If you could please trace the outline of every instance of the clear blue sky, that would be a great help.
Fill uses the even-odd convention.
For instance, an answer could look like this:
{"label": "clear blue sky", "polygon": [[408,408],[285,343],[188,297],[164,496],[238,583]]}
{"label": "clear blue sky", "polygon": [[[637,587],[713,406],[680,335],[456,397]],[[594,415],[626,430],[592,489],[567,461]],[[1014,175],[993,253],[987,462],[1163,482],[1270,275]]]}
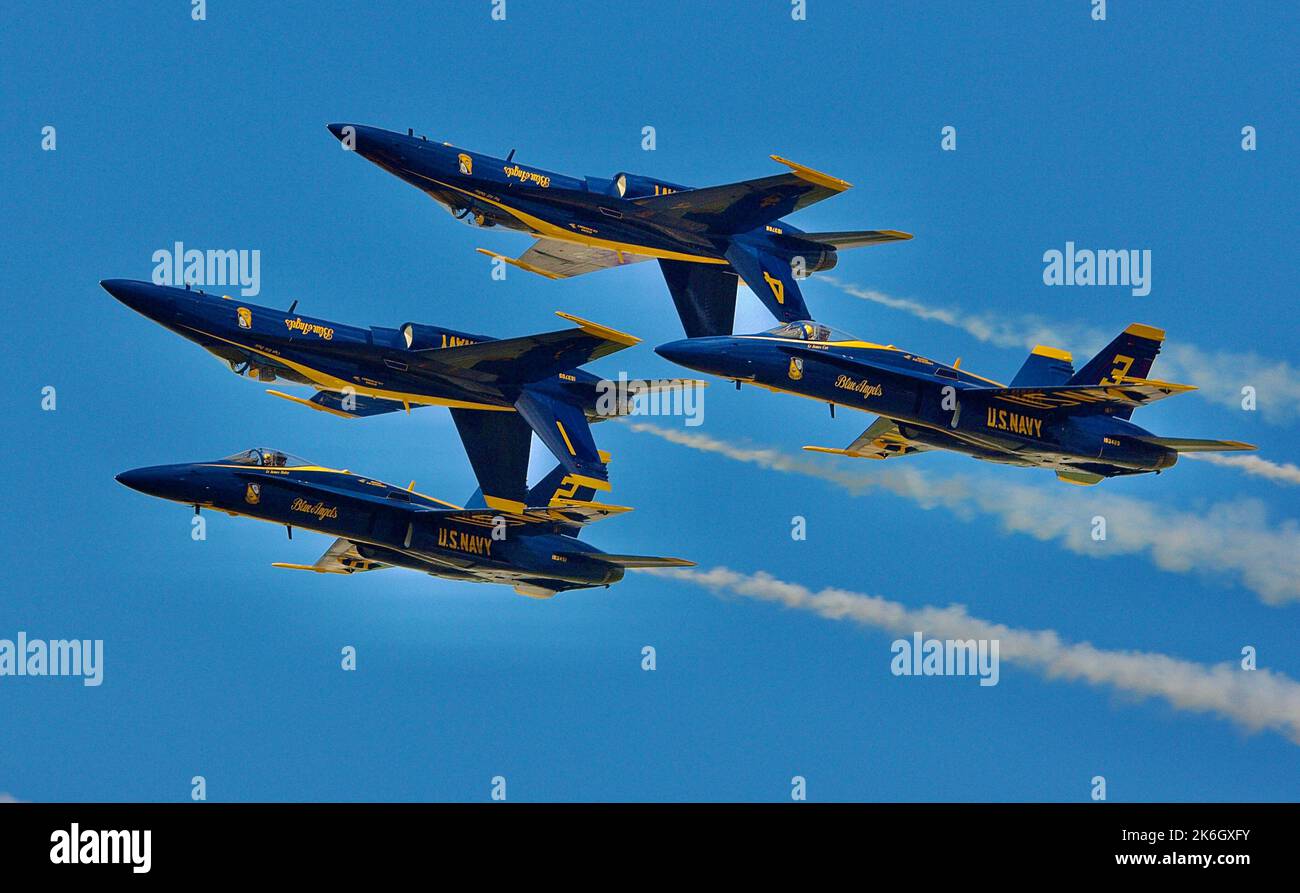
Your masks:
{"label": "clear blue sky", "polygon": [[[460,225],[421,194],[340,148],[323,124],[341,120],[405,129],[578,176],[633,171],[698,186],[774,173],[773,151],[854,182],[855,188],[794,218],[804,229],[900,228],[915,241],[843,254],[838,279],[938,306],[1117,331],[1132,320],[1163,326],[1173,342],[1287,360],[1295,356],[1296,120],[1294,4],[1111,3],[1108,22],[1092,22],[1088,2],[808,4],[808,21],[792,22],[785,1],[588,4],[509,0],[507,21],[492,22],[488,0],[415,6],[213,0],[202,23],[180,1],[10,8],[0,40],[4,121],[7,502],[0,523],[8,553],[0,579],[0,635],[105,640],[105,684],[0,677],[0,792],[31,800],[187,800],[191,776],[205,775],[211,800],[487,799],[491,777],[506,775],[510,799],[785,799],[797,773],[815,800],[1085,800],[1092,775],[1106,775],[1111,800],[1297,799],[1296,745],[1282,735],[1004,664],[999,686],[888,675],[890,634],[645,575],[545,602],[396,570],[344,579],[275,570],[271,561],[313,562],[329,539],[211,515],[206,542],[191,542],[188,509],[145,498],[113,482],[119,470],[271,446],[461,501],[475,484],[445,411],[349,423],[279,401],[110,299],[96,284],[103,277],[150,277],[152,252],[173,245],[261,250],[262,302],[365,326],[420,321],[503,335],[547,330],[557,308],[638,334],[646,344],[594,367],[610,374],[675,375],[650,347],[681,335],[655,264],[552,283],[517,271],[496,283],[475,246],[518,255],[527,238]],[[1250,643],[1266,668],[1300,678],[1296,604],[1267,606],[1236,574],[1159,568],[1146,553],[1102,559],[1006,529],[988,511],[962,515],[878,491],[856,498],[821,480],[742,464],[608,424],[595,432],[613,456],[614,500],[638,509],[587,532],[610,551],[669,554],[816,587],[841,586],[917,607],[961,602],[976,616],[1110,649],[1153,651],[1205,665],[1233,660]],[[803,443],[847,444],[870,419],[788,397],[715,385],[708,393],[703,434],[796,455]],[[811,281],[806,296],[819,318],[869,339],[900,344],[1006,381],[1024,355]],[[1189,516],[1247,499],[1271,526],[1295,524],[1299,489],[1189,461],[1163,476],[1105,483],[1101,489]],[[1253,440],[1273,462],[1300,460],[1295,414],[1273,421],[1189,395],[1140,414],[1160,434]],[[1070,239],[1083,246],[1153,250],[1153,293],[1043,287],[1041,253]],[[960,476],[1062,492],[1052,476],[930,453],[905,461],[937,479]],[[741,327],[767,325],[757,302],[742,290]],[[884,473],[876,464],[817,458],[852,474]],[[1259,151],[1240,151],[1242,125],[1258,127]],[[958,127],[958,151],[939,151],[942,126]],[[339,670],[341,646],[358,648],[359,670]],[[808,518],[808,541],[791,541],[791,516]],[[57,387],[58,411],[39,411],[44,385]],[[639,669],[645,644],[658,648],[658,671]],[[39,148],[45,124],[57,127],[57,151]],[[657,128],[657,151],[640,149],[645,124]]]}

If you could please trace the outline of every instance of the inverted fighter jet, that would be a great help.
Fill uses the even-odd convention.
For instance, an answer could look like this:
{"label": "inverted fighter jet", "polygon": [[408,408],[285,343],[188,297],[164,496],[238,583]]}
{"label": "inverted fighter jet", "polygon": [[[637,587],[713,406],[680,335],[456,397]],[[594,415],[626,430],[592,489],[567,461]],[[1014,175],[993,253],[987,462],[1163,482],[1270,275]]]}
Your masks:
{"label": "inverted fighter jet", "polygon": [[[487,482],[487,504],[506,509],[520,509],[519,493],[509,496],[492,488],[496,478],[488,473],[502,444],[511,447],[500,454],[516,460],[534,432],[572,475],[585,486],[608,491],[608,475],[588,423],[629,412],[630,402],[615,394],[615,385],[577,367],[637,343],[635,337],[560,312],[577,327],[535,335],[500,340],[430,325],[407,323],[398,328],[362,328],[294,313],[297,302],[288,311],[250,304],[232,298],[134,280],[111,279],[100,284],[122,303],[216,355],[236,373],[267,383],[281,380],[318,389],[310,399],[270,390],[277,397],[346,418],[361,418],[428,405],[448,406],[474,468]],[[675,380],[628,382],[646,393],[663,388],[695,384]]]}
{"label": "inverted fighter jet", "polygon": [[482,248],[480,252],[549,278],[558,279],[655,258],[660,265],[688,337],[732,333],[738,277],[744,280],[779,321],[792,321],[810,318],[797,280],[836,266],[838,250],[909,239],[909,234],[891,230],[842,231],[806,233],[780,218],[850,188],[852,184],[774,155],[773,159],[790,171],[754,180],[698,189],[626,172],[610,178],[576,178],[517,163],[512,152],[504,160],[419,137],[362,125],[337,123],[326,125],[344,146],[429,195],[457,217],[485,227],[496,226],[537,235],[538,241],[519,258],[507,258]]}

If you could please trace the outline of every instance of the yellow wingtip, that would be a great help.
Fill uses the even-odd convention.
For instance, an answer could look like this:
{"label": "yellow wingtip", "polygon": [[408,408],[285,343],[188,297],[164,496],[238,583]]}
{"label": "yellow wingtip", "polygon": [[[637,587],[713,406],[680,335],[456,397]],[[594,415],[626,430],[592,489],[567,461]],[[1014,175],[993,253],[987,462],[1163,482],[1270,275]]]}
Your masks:
{"label": "yellow wingtip", "polygon": [[561,276],[514,258],[509,257],[483,248],[476,248],[475,251],[479,253],[494,259],[499,259],[506,263],[526,271],[554,280],[562,278]]}
{"label": "yellow wingtip", "polygon": [[556,311],[556,315],[576,324],[585,332],[594,336],[630,347],[640,343],[641,339],[637,337],[603,325],[560,311]]}
{"label": "yellow wingtip", "polygon": [[834,191],[839,192],[852,188],[852,184],[846,181],[790,160],[772,153],[771,159],[790,168],[795,174],[801,178]]}
{"label": "yellow wingtip", "polygon": [[357,417],[348,413],[329,407],[314,403],[309,400],[273,389],[267,389],[266,393],[307,407],[314,410],[325,412],[347,419],[355,419]]}
{"label": "yellow wingtip", "polygon": [[345,571],[333,570],[320,568],[313,565],[308,565],[292,563],[273,562],[271,566],[276,568],[302,570],[317,573],[330,573],[335,574],[346,575],[350,572]]}

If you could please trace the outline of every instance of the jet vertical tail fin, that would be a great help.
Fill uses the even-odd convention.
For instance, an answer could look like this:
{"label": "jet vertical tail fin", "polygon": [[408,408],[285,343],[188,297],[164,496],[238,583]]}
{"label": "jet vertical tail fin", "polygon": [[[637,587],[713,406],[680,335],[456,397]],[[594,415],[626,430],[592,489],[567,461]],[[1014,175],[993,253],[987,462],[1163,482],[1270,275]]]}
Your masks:
{"label": "jet vertical tail fin", "polygon": [[812,319],[807,307],[790,263],[770,253],[732,241],[725,253],[725,258],[778,321],[786,322]]}
{"label": "jet vertical tail fin", "polygon": [[[562,464],[557,466],[540,481],[529,490],[527,500],[529,506],[545,507],[570,501],[581,502],[593,502],[596,494],[595,488],[586,485],[573,475]],[[599,458],[607,464],[610,456],[602,451]]]}
{"label": "jet vertical tail fin", "polygon": [[516,401],[515,407],[523,420],[560,461],[563,468],[581,485],[600,490],[609,490],[608,471],[593,438],[587,416],[582,408],[540,387],[526,386]]}
{"label": "jet vertical tail fin", "polygon": [[1033,350],[1010,383],[1010,387],[1022,387],[1067,384],[1075,374],[1070,353],[1059,349],[1038,345]]}
{"label": "jet vertical tail fin", "polygon": [[687,337],[697,337],[732,334],[738,283],[738,277],[716,266],[688,262],[660,259],[659,263]]}
{"label": "jet vertical tail fin", "polygon": [[[1166,334],[1163,330],[1147,325],[1135,323],[1130,325],[1071,378],[1068,383],[1072,385],[1119,385],[1126,379],[1146,380]],[[1115,413],[1118,417],[1129,418],[1133,409],[1120,409]]]}
{"label": "jet vertical tail fin", "polygon": [[454,408],[450,411],[480,487],[472,502],[482,501],[484,505],[502,511],[520,512],[526,505],[527,494],[526,479],[532,432],[530,426],[518,413],[506,411],[486,411]]}

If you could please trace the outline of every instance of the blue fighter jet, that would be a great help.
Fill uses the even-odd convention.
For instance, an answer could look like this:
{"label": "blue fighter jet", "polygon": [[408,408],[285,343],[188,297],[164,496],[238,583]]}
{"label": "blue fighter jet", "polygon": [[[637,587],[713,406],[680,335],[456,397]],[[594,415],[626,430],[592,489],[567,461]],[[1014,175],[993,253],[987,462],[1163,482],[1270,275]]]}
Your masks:
{"label": "blue fighter jet", "polygon": [[830,403],[875,413],[880,417],[846,448],[804,447],[815,451],[880,460],[936,449],[956,451],[986,461],[1054,470],[1060,480],[1086,486],[1110,477],[1161,471],[1174,465],[1180,452],[1254,450],[1254,446],[1242,442],[1159,437],[1129,421],[1134,409],[1195,387],[1147,378],[1166,333],[1143,324],[1132,324],[1076,373],[1069,352],[1047,346],[1036,346],[1008,386],[967,371],[893,346],[866,342],[812,321],[800,321],[754,335],[687,339],[662,345],[656,351],[673,362],[709,374]]}
{"label": "blue fighter jet", "polygon": [[774,155],[790,171],[764,178],[699,189],[625,172],[610,178],[576,178],[517,163],[512,150],[504,160],[419,137],[362,125],[337,123],[326,125],[345,147],[428,194],[457,217],[484,226],[499,226],[532,234],[539,240],[519,258],[506,258],[482,248],[478,251],[554,280],[657,258],[688,337],[725,334],[732,332],[738,277],[745,281],[779,321],[810,318],[797,280],[836,266],[838,250],[909,239],[909,234],[891,230],[804,232],[781,218],[851,187],[847,182]]}
{"label": "blue fighter jet", "polygon": [[[323,467],[275,450],[251,449],[220,460],[139,468],[117,475],[118,482],[148,495],[202,508],[284,524],[290,534],[295,526],[337,537],[314,564],[276,563],[276,567],[346,575],[392,567],[409,568],[447,579],[512,585],[517,594],[546,599],[561,591],[606,586],[620,581],[628,567],[686,567],[694,564],[681,559],[606,553],[578,540],[582,526],[628,509],[589,501],[595,494],[559,466],[526,494],[526,505],[517,513],[499,514],[485,505],[478,490],[464,508],[415,492],[413,483],[405,489],[343,470]],[[525,467],[526,451],[521,466],[516,457],[502,460],[506,465]]]}
{"label": "blue fighter jet", "polygon": [[607,470],[588,423],[629,412],[631,404],[624,396],[635,387],[642,393],[697,384],[680,380],[610,382],[577,367],[637,343],[635,337],[560,312],[577,327],[503,340],[412,322],[397,328],[360,328],[295,313],[297,301],[288,311],[246,303],[232,298],[133,280],[111,279],[100,284],[120,302],[214,354],[238,374],[269,383],[278,379],[318,389],[310,400],[269,389],[272,395],[345,418],[360,418],[427,405],[448,406],[473,466],[484,482],[488,505],[506,510],[522,509],[522,483],[508,483],[517,469],[500,467],[500,454],[518,462],[534,432],[578,482],[596,489],[609,490]]}

